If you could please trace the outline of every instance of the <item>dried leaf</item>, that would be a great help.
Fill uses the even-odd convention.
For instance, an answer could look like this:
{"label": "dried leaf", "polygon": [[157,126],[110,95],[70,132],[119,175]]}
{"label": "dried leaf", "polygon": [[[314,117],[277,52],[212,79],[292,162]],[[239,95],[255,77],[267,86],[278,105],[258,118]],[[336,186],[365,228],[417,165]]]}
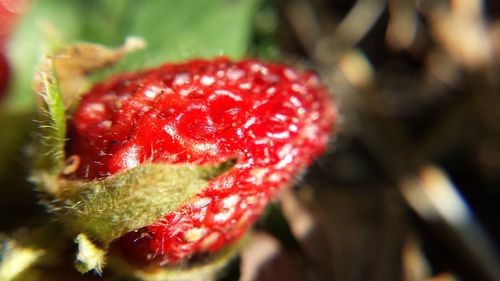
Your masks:
{"label": "dried leaf", "polygon": [[[43,91],[45,86],[43,78],[47,71],[53,71],[59,86],[59,91],[63,101],[64,108],[69,108],[79,95],[83,93],[89,85],[87,77],[91,72],[116,63],[128,53],[145,47],[145,42],[139,38],[131,37],[126,40],[123,46],[116,48],[108,48],[99,44],[83,43],[73,44],[61,49],[50,55],[42,66],[40,71],[35,77],[34,85],[35,91],[39,93]],[[51,65],[53,69],[47,69],[46,65]]]}

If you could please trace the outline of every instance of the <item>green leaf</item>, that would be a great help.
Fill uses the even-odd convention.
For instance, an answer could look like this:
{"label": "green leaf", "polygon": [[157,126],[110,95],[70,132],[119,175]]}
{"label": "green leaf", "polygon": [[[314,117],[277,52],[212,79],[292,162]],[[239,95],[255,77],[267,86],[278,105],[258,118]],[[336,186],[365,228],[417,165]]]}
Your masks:
{"label": "green leaf", "polygon": [[38,175],[33,178],[46,190],[53,190],[52,196],[48,195],[46,199],[47,205],[78,233],[84,232],[106,244],[126,233],[154,223],[165,215],[181,206],[206,186],[209,179],[219,175],[232,166],[232,161],[215,166],[207,166],[160,164],[146,164],[119,173],[102,180],[87,182],[65,180],[45,175]]}
{"label": "green leaf", "polygon": [[141,1],[141,5],[135,8],[134,18],[128,31],[132,34],[143,37],[148,43],[149,48],[141,54],[136,54],[137,57],[142,57],[145,65],[155,65],[165,61],[177,61],[197,57],[210,57],[223,54],[235,58],[240,58],[246,53],[249,43],[251,32],[252,17],[257,5],[258,0],[242,0],[238,1],[216,0],[194,0],[184,1],[172,0],[158,1]]}

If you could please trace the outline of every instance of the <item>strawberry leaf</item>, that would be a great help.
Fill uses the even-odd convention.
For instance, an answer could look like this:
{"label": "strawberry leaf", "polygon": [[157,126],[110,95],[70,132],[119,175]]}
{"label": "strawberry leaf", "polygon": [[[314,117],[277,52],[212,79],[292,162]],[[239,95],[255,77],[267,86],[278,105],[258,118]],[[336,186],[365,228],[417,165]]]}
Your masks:
{"label": "strawberry leaf", "polygon": [[134,20],[130,22],[130,27],[127,31],[132,35],[143,37],[148,43],[148,49],[137,53],[131,57],[130,62],[142,63],[141,67],[146,66],[153,66],[166,61],[178,61],[196,57],[208,58],[223,54],[238,59],[245,55],[248,47],[251,33],[251,24],[258,0],[234,1],[193,0],[187,1],[168,0],[170,1],[141,1],[139,6],[134,5]]}

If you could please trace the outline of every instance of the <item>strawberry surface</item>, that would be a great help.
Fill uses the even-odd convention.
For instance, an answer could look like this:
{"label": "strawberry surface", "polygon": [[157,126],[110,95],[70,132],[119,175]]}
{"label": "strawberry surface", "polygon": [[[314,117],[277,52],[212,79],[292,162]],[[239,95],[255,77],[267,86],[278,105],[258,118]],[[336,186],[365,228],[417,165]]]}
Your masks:
{"label": "strawberry surface", "polygon": [[26,0],[0,0],[0,99],[6,94],[6,92],[11,74],[10,73],[10,67],[7,54],[7,45],[15,24],[18,18],[23,11],[26,4]]}
{"label": "strawberry surface", "polygon": [[10,67],[7,60],[6,55],[0,52],[0,98],[2,98],[6,93],[7,88],[8,86],[10,75]]}
{"label": "strawberry surface", "polygon": [[336,110],[315,73],[301,72],[284,65],[264,63],[256,60],[233,62],[226,58],[220,57],[212,60],[194,60],[180,64],[167,64],[155,69],[116,77],[94,86],[82,99],[75,113],[69,121],[67,156],[79,159],[79,166],[67,178],[90,180],[101,179],[117,172],[146,163],[172,163],[213,164],[235,159],[236,163],[230,170],[211,180],[203,190],[185,204],[153,224],[124,235],[113,243],[128,259],[145,264],[174,264],[204,253],[213,253],[241,237],[279,190],[292,182],[295,176],[324,151],[336,116]]}
{"label": "strawberry surface", "polygon": [[26,4],[26,0],[0,0],[0,46],[3,48],[5,44],[8,40],[12,31],[16,20],[18,16],[22,11]]}

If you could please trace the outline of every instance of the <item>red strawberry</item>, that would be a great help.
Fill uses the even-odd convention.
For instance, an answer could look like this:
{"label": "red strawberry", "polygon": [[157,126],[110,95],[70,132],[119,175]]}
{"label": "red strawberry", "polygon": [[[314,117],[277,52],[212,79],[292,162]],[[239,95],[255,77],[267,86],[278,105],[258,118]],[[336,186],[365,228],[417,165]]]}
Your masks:
{"label": "red strawberry", "polygon": [[10,68],[5,51],[8,40],[12,32],[15,23],[18,17],[23,10],[25,5],[26,5],[25,0],[0,0],[0,97],[4,95],[6,92],[10,76]]}
{"label": "red strawberry", "polygon": [[14,26],[17,16],[21,13],[24,8],[25,4],[25,0],[0,0],[0,44],[2,48],[7,41]]}
{"label": "red strawberry", "polygon": [[83,97],[70,123],[68,155],[77,155],[80,160],[79,166],[69,178],[90,180],[103,178],[122,170],[131,168],[146,162],[210,164],[236,159],[236,164],[227,172],[209,181],[205,189],[187,203],[153,224],[123,236],[114,243],[127,256],[137,262],[151,264],[170,264],[185,260],[198,254],[212,253],[241,237],[279,190],[292,182],[295,176],[324,151],[336,113],[327,93],[315,74],[299,72],[287,66],[268,64],[253,60],[234,62],[222,57],[211,60],[195,60],[182,64],[167,64],[155,69],[133,74],[125,74],[97,85]]}
{"label": "red strawberry", "polygon": [[10,69],[7,59],[3,53],[0,53],[0,98],[2,98],[6,92],[10,76]]}

